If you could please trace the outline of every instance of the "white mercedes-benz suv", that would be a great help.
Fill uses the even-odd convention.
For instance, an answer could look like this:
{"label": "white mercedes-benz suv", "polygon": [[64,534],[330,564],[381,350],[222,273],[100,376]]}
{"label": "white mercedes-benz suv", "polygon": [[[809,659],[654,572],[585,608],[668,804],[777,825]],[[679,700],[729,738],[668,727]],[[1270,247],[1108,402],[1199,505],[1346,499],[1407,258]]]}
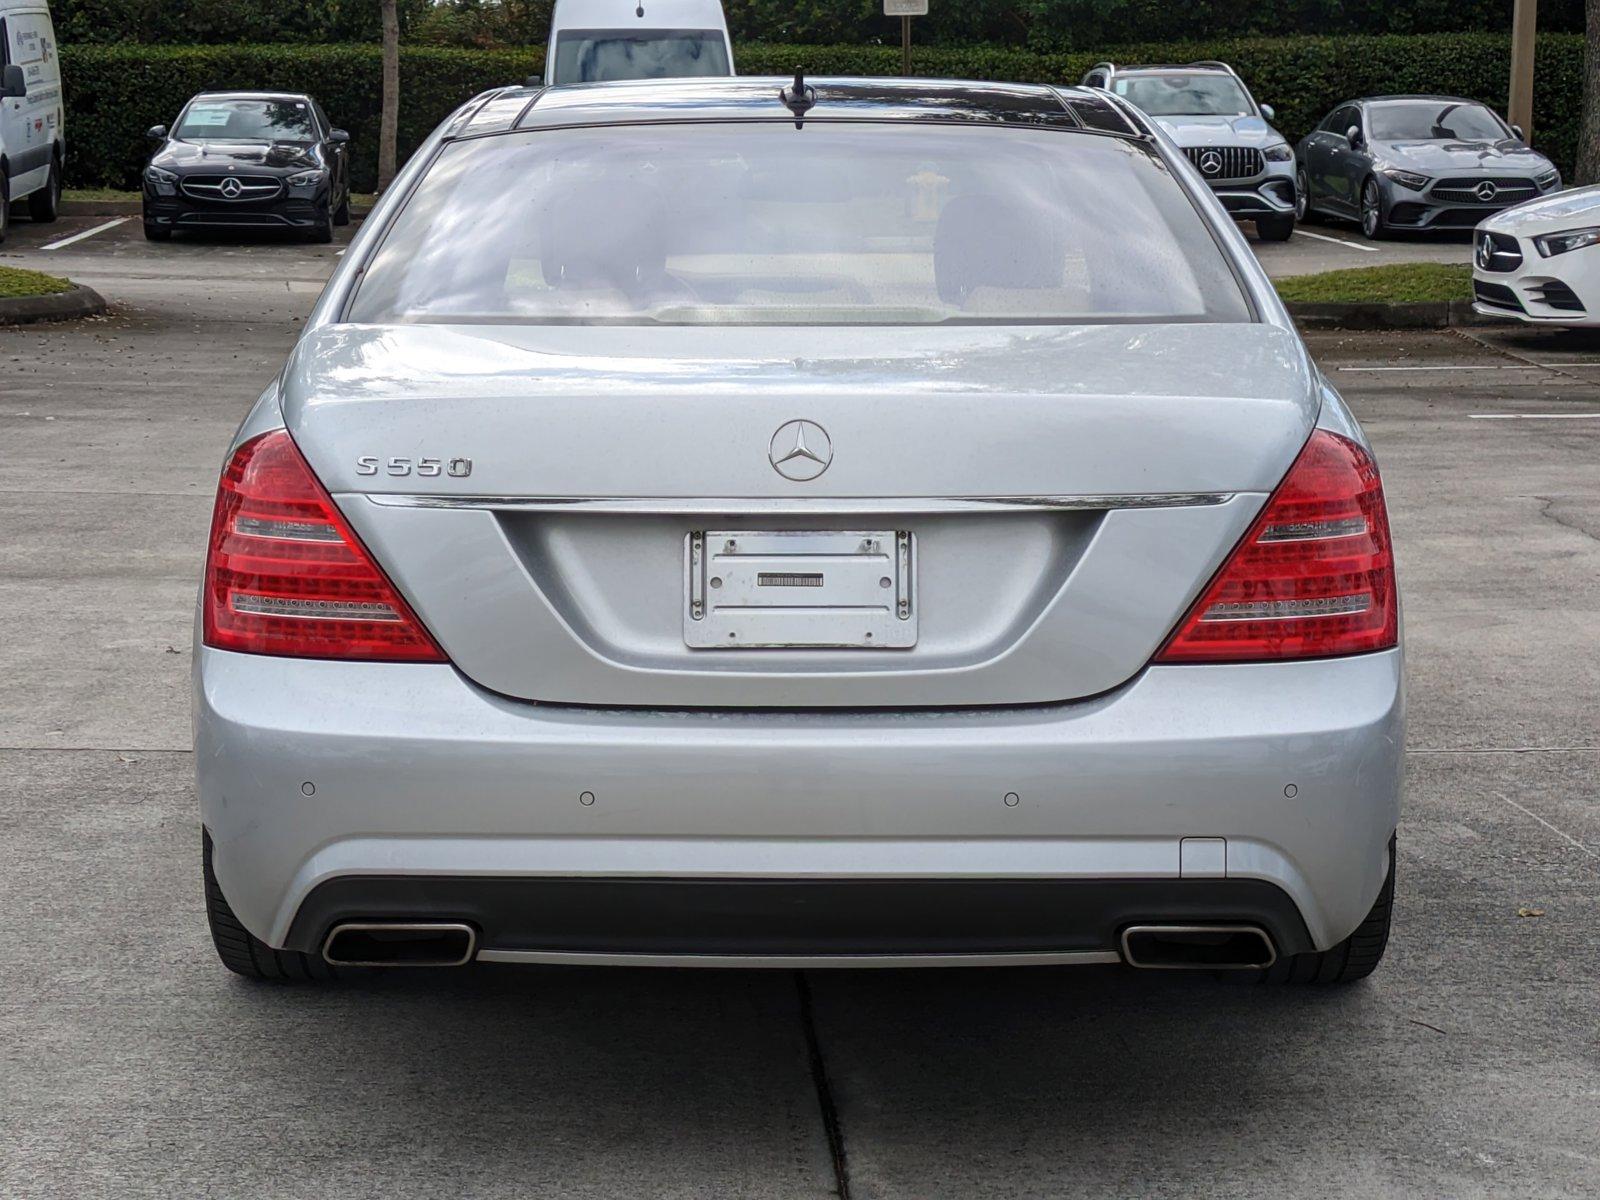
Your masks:
{"label": "white mercedes-benz suv", "polygon": [[1375,969],[1389,933],[1403,734],[1401,627],[1382,484],[1364,435],[1316,367],[1244,240],[1190,161],[1136,109],[1104,91],[914,80],[698,79],[496,91],[463,107],[420,149],[349,248],[286,364],[239,429],[221,472],[197,626],[195,738],[209,916],[223,962],[257,979],[319,978],[348,966],[504,962],[793,966],[1122,962],[1134,967],[1230,969],[1280,981],[1350,982]]}

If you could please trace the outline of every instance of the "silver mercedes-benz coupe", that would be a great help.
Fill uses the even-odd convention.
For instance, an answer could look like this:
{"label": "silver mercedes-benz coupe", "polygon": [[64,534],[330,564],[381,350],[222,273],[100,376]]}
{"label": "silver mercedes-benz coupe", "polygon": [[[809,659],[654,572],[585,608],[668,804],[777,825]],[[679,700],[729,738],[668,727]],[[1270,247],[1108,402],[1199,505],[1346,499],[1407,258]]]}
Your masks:
{"label": "silver mercedes-benz coupe", "polygon": [[1123,963],[1333,984],[1370,974],[1388,940],[1402,753],[1402,667],[1393,558],[1380,477],[1362,432],[1315,366],[1243,239],[1187,157],[1133,107],[1104,91],[930,81],[725,79],[500,90],[465,105],[422,146],[351,245],[282,371],[241,426],[221,472],[196,634],[195,733],[208,915],[225,965],[257,979],[324,978],[344,966],[502,962],[805,966]]}

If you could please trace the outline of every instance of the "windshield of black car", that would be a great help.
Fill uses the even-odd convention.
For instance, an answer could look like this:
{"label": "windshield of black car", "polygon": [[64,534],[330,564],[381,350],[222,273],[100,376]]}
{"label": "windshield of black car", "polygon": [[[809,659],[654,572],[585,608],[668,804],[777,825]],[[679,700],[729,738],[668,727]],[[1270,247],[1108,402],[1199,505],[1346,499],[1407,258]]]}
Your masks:
{"label": "windshield of black car", "polygon": [[1221,73],[1186,74],[1161,72],[1161,74],[1120,76],[1113,79],[1113,91],[1151,116],[1208,115],[1235,116],[1254,115],[1255,109],[1246,91],[1236,79]]}
{"label": "windshield of black car", "polygon": [[1511,137],[1510,131],[1491,110],[1481,105],[1427,101],[1406,101],[1375,104],[1369,107],[1369,121],[1372,139],[1380,141],[1499,141]]}
{"label": "windshield of black car", "polygon": [[557,35],[552,82],[571,84],[647,78],[726,76],[731,74],[724,36],[716,30],[588,30],[568,29]]}
{"label": "windshield of black car", "polygon": [[368,267],[347,316],[352,321],[664,324],[885,324],[1247,320],[1250,315],[1237,278],[1195,205],[1153,150],[1139,142],[1084,133],[917,122],[811,121],[798,130],[792,122],[677,123],[529,131],[449,143],[429,168]]}
{"label": "windshield of black car", "polygon": [[309,104],[303,100],[286,99],[274,100],[259,99],[255,100],[194,100],[183,113],[170,136],[187,141],[255,141],[308,144],[315,140],[315,127]]}

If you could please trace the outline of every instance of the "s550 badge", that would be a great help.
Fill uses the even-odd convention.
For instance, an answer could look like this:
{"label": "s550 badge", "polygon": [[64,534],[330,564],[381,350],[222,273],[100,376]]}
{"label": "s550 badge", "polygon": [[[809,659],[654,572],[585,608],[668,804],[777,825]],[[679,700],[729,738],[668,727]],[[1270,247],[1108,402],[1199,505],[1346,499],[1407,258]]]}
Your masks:
{"label": "s550 badge", "polygon": [[443,475],[458,479],[471,476],[473,464],[470,458],[458,457],[445,460],[429,457],[412,458],[406,457],[390,457],[384,460],[377,456],[360,456],[356,461],[356,474],[364,476],[373,476],[382,473],[396,477],[404,477],[414,475],[421,477],[438,477]]}

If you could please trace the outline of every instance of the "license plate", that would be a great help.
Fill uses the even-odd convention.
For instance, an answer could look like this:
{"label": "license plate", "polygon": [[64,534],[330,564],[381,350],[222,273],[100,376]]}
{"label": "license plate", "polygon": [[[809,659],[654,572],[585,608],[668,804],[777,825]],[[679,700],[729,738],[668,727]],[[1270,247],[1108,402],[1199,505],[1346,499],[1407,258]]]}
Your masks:
{"label": "license plate", "polygon": [[906,649],[916,645],[915,538],[909,531],[696,531],[687,536],[684,638],[693,649]]}

